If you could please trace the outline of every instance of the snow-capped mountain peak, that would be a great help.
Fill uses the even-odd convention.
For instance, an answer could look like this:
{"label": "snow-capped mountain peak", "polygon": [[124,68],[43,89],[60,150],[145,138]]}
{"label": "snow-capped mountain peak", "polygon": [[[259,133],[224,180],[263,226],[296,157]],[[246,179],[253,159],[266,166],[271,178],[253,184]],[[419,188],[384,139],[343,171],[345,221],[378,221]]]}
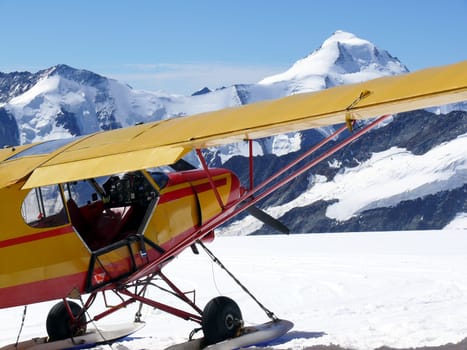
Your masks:
{"label": "snow-capped mountain peak", "polygon": [[287,84],[289,93],[320,90],[332,86],[358,82],[382,76],[399,74],[409,71],[397,58],[392,57],[387,51],[379,49],[369,41],[362,39],[351,33],[343,31],[337,31],[323,43],[320,47],[309,55],[298,61],[288,70],[282,73],[268,77],[260,81],[259,84],[267,85],[278,84]]}
{"label": "snow-capped mountain peak", "polygon": [[[176,116],[193,114],[246,104],[263,100],[279,98],[292,94],[323,89],[331,86],[366,80],[385,75],[392,75],[407,71],[405,67],[388,53],[375,47],[372,43],[345,31],[337,31],[318,48],[308,56],[298,61],[286,72],[264,79],[258,84],[240,84],[213,91],[204,88],[201,94],[196,92],[193,96],[163,95],[153,92],[135,90],[117,81],[83,69],[76,69],[65,64],[61,64],[33,73],[18,73],[0,74],[0,102],[6,116],[14,117],[18,125],[16,134],[20,135],[19,140],[8,140],[8,144],[26,143],[47,139],[83,134]],[[292,135],[289,142],[269,140],[262,145],[263,154],[283,154],[297,150],[300,145],[300,135]],[[230,158],[224,154],[223,159]]]}
{"label": "snow-capped mountain peak", "polygon": [[[296,62],[285,72],[266,78],[255,84],[239,84],[214,90],[205,88],[189,96],[135,90],[125,84],[89,71],[60,64],[35,73],[24,72],[0,73],[0,146],[21,144],[49,139],[63,138],[184,115],[190,115],[272,99],[280,98],[293,94],[324,89],[332,86],[358,82],[379,77],[407,72],[407,68],[396,58],[368,41],[344,31],[337,31],[312,53]],[[454,112],[437,119],[431,113],[414,113],[414,117],[398,119],[366,135],[367,139],[353,143],[350,151],[314,169],[313,177],[297,179],[294,184],[275,193],[262,204],[270,209],[285,208],[278,214],[293,229],[315,231],[359,230],[423,228],[440,228],[457,215],[465,214],[465,157],[449,163],[446,168],[454,170],[454,175],[434,169],[428,170],[439,174],[431,184],[420,180],[421,188],[403,190],[403,186],[391,186],[397,191],[387,198],[372,198],[373,193],[362,195],[372,182],[370,176],[358,176],[375,165],[372,153],[391,149],[407,149],[407,153],[424,154],[441,142],[451,142],[467,132],[466,113]],[[259,180],[266,174],[275,171],[291,157],[290,153],[307,149],[332,133],[334,126],[269,137],[254,141],[255,167],[255,179]],[[210,166],[224,166],[232,169],[246,182],[249,174],[245,172],[244,156],[248,156],[248,148],[244,142],[208,150],[206,156]],[[351,176],[351,184],[357,178],[365,180],[362,189],[351,191],[349,198],[329,197],[332,191],[326,191],[328,197],[318,199],[317,204],[302,203],[289,210],[286,203],[296,203],[302,193],[315,192],[333,180],[334,185],[347,182],[339,180],[338,174]],[[342,205],[358,212],[349,212],[345,217],[332,214],[332,210],[338,210],[340,215],[345,215]],[[419,164],[408,154],[410,165]],[[442,107],[444,113],[451,111],[452,107]],[[397,227],[391,218],[395,217],[397,211]],[[248,223],[248,232],[256,229]],[[457,104],[456,109],[465,110],[462,105]],[[421,174],[422,170],[416,169],[412,173]],[[465,135],[460,142],[465,145]],[[396,193],[400,188],[404,193]]]}

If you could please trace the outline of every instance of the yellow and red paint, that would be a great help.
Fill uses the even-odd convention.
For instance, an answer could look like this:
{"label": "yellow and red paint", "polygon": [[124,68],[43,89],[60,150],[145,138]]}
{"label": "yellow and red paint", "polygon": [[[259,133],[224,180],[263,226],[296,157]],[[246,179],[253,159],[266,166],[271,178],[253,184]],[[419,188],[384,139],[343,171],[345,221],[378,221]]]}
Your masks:
{"label": "yellow and red paint", "polygon": [[[0,190],[0,196],[3,204],[0,216],[0,308],[22,305],[65,297],[74,292],[84,293],[90,261],[92,254],[70,223],[51,228],[34,228],[25,223],[21,214],[21,205],[28,191],[20,189],[25,182],[19,182]],[[223,212],[214,194],[205,171],[189,171],[169,174],[169,181],[161,191],[159,201],[155,211],[146,226],[144,236],[168,252],[199,230],[203,224]],[[226,169],[210,169],[211,175],[224,206],[238,199],[241,193],[240,185],[237,177]],[[111,275],[119,275],[128,270],[130,256],[127,249],[115,249],[102,258],[106,271]],[[135,255],[138,268],[160,257],[161,253],[154,249],[149,249],[147,259]],[[97,282],[106,278],[100,269],[96,269],[92,278]],[[137,250],[135,241],[133,250]]]}

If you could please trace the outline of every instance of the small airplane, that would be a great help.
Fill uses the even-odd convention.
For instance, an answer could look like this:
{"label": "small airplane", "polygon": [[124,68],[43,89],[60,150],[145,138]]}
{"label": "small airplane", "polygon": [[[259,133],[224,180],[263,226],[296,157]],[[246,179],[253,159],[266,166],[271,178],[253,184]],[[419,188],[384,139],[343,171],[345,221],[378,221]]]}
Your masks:
{"label": "small airplane", "polygon": [[[132,303],[142,303],[202,326],[205,346],[248,336],[238,304],[224,295],[213,299],[202,309],[164,274],[163,268],[185,249],[190,248],[197,254],[199,246],[212,255],[204,243],[214,240],[214,230],[227,221],[246,211],[283,233],[289,232],[284,225],[256,207],[256,203],[376,126],[390,114],[467,100],[467,60],[455,64],[308,93],[212,112],[160,121],[68,139],[55,140],[0,149],[0,197],[2,201],[0,216],[0,308],[5,308],[61,299],[49,312],[46,322],[48,337],[43,343],[52,344],[86,335],[89,323],[103,318]],[[252,140],[277,134],[337,124],[343,124],[334,133],[259,184],[255,183]],[[246,142],[249,146],[249,183],[241,184],[239,178],[231,170],[208,168],[202,149],[236,142]],[[145,296],[156,278],[165,282],[171,292],[186,304],[185,310]],[[117,294],[122,302],[109,306],[89,320],[87,315],[97,295],[109,291]],[[194,150],[202,167],[198,169],[181,158]],[[346,132],[348,137],[319,153],[319,149]],[[355,128],[356,120],[381,116],[359,128]],[[282,321],[260,304],[275,325]],[[282,333],[292,326],[282,324]]]}

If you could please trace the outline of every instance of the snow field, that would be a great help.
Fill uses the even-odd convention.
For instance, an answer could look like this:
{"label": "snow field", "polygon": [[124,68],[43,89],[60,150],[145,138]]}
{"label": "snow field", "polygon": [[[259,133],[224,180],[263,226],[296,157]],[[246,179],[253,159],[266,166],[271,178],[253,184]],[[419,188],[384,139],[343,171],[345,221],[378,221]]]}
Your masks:
{"label": "snow field", "polygon": [[[426,231],[242,237],[221,237],[208,246],[254,294],[261,302],[279,317],[293,321],[295,325],[283,344],[275,345],[275,349],[303,349],[311,345],[331,343],[360,350],[372,349],[385,345],[395,347],[433,346],[461,340],[467,336],[467,255],[465,251],[467,237],[465,229],[464,230]],[[240,304],[246,324],[267,322],[264,312],[203,253],[197,257],[188,249],[166,267],[165,273],[185,291],[196,289],[196,302],[202,307],[212,298],[220,294],[229,296]],[[118,349],[161,349],[187,339],[189,332],[197,325],[146,307],[143,312],[147,326],[131,338],[116,345]],[[53,303],[43,303],[29,306],[21,339],[45,335],[45,316]],[[0,346],[15,342],[21,323],[23,307],[2,310]],[[128,322],[134,318],[135,305],[99,322],[103,325]],[[173,298],[152,290],[150,295],[180,305]],[[95,305],[90,312],[95,313],[102,309]]]}

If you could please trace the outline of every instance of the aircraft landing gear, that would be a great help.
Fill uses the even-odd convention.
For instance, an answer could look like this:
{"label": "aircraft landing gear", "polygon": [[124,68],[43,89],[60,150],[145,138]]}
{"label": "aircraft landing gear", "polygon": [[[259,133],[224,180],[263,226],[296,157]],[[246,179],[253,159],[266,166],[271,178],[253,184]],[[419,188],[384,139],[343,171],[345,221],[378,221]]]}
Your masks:
{"label": "aircraft landing gear", "polygon": [[71,338],[85,334],[87,321],[86,320],[86,315],[82,312],[82,308],[76,303],[69,301],[61,301],[52,307],[47,316],[46,325],[49,341],[56,341]]}
{"label": "aircraft landing gear", "polygon": [[224,296],[220,296],[211,300],[205,307],[202,314],[202,327],[206,344],[208,345],[216,343],[238,336],[243,325],[242,315],[239,306],[231,299]]}

